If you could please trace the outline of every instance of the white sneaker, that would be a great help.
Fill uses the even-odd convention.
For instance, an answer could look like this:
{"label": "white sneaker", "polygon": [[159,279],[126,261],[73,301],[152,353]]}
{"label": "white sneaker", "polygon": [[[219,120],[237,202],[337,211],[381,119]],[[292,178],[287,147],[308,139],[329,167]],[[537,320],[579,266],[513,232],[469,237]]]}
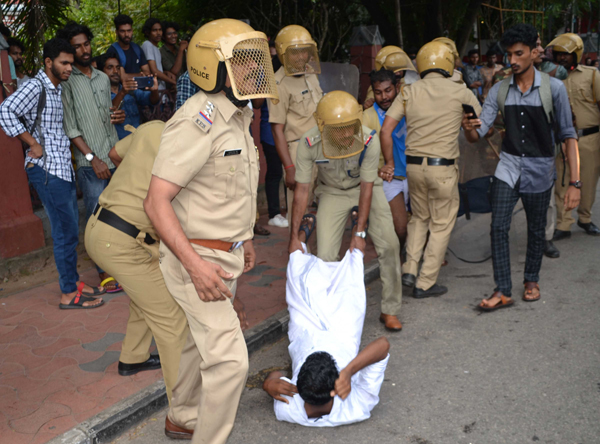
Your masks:
{"label": "white sneaker", "polygon": [[280,214],[277,214],[276,216],[272,218],[268,221],[268,225],[273,226],[284,228],[287,228],[289,225],[287,219]]}

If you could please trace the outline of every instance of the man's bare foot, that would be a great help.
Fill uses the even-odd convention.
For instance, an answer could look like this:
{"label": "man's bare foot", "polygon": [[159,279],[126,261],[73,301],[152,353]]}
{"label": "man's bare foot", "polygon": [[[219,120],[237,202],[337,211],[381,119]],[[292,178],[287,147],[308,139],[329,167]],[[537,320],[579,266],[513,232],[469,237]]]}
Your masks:
{"label": "man's bare foot", "polygon": [[481,310],[486,311],[492,311],[512,305],[513,303],[512,299],[503,295],[501,291],[496,291],[490,298],[484,299],[482,301],[478,306]]}
{"label": "man's bare foot", "polygon": [[301,242],[306,243],[307,239],[307,231],[309,235],[312,234],[313,229],[316,222],[316,218],[311,214],[306,214],[303,218],[301,222],[299,231],[298,238]]}
{"label": "man's bare foot", "polygon": [[[61,295],[61,299],[60,303],[64,305],[68,305],[76,296],[77,295],[77,291],[70,293]],[[82,304],[85,307],[94,307],[100,305],[102,305],[103,301],[103,299],[99,297],[100,298],[96,298],[92,301],[87,301]],[[91,289],[88,285],[88,289],[90,289],[91,291]],[[85,285],[84,288],[85,290]]]}
{"label": "man's bare foot", "polygon": [[[105,288],[107,292],[115,292],[117,289],[118,284],[116,280],[112,280],[108,282],[107,282],[103,288]],[[101,282],[111,277],[108,273],[104,272],[98,274]],[[88,293],[87,284],[85,289],[84,287],[84,292]],[[93,290],[90,291],[93,292]],[[98,287],[101,288],[103,287]]]}

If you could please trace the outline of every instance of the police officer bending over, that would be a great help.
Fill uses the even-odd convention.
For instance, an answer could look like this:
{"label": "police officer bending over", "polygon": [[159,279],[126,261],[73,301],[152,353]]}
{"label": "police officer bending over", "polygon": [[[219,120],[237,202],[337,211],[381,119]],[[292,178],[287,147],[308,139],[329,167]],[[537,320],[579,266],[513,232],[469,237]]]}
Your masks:
{"label": "police officer bending over", "polygon": [[[317,125],[303,135],[299,144],[296,162],[296,188],[292,210],[292,222],[289,253],[302,248],[298,236],[299,226],[307,205],[312,172],[314,165],[318,166],[317,187],[315,193],[319,198],[317,233],[318,257],[326,261],[339,261],[339,254],[344,228],[349,215],[352,211],[354,229],[349,250],[356,248],[364,252],[367,230],[373,241],[379,258],[383,287],[380,320],[388,330],[397,331],[403,329],[398,317],[401,307],[402,289],[400,275],[400,247],[395,231],[391,212],[382,188],[382,181],[377,176],[380,153],[379,139],[376,132],[362,125],[362,108],[353,96],[343,91],[334,91],[325,95],[318,104],[316,113]],[[358,212],[352,210],[358,204]]]}

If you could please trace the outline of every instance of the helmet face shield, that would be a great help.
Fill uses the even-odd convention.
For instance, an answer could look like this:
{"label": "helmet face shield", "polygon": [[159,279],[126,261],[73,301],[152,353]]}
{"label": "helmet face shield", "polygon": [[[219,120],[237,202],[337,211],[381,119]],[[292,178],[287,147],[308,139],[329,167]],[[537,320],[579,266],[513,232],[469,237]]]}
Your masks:
{"label": "helmet face shield", "polygon": [[267,39],[259,37],[253,38],[242,39],[233,46],[231,53],[231,57],[225,60],[226,65],[235,97],[239,100],[247,100],[257,98],[267,98],[278,99],[276,84]]}
{"label": "helmet face shield", "polygon": [[324,158],[332,159],[342,159],[360,154],[364,149],[364,145],[361,120],[356,120],[335,125],[323,125],[322,132],[322,145]]}
{"label": "helmet face shield", "polygon": [[303,44],[291,45],[286,48],[283,57],[283,63],[286,75],[313,74],[320,74],[321,71],[317,48],[313,43],[310,44]]}

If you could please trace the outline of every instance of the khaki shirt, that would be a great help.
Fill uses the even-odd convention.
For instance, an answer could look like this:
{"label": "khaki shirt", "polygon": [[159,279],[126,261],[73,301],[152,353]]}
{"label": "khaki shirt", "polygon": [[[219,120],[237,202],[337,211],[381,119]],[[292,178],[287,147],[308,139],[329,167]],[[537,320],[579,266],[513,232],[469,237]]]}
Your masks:
{"label": "khaki shirt", "polygon": [[270,123],[284,124],[284,134],[287,142],[292,142],[298,140],[301,135],[316,125],[316,121],[314,116],[317,106],[323,95],[318,78],[315,74],[309,74],[297,76],[286,76],[282,66],[275,75],[279,98],[279,104],[275,105],[268,99],[269,119]]}
{"label": "khaki shirt", "polygon": [[387,111],[386,115],[398,121],[405,117],[407,122],[406,155],[438,158],[455,159],[459,157],[458,137],[461,125],[463,114],[462,104],[472,105],[478,116],[481,112],[481,107],[473,93],[462,84],[458,84],[438,73],[429,73],[424,79],[409,85],[405,86]]}
{"label": "khaki shirt", "polygon": [[[363,112],[363,125],[371,129],[376,131],[376,132],[379,137],[381,126],[377,112],[373,106],[369,108]],[[381,151],[379,163],[379,168],[385,165],[385,160]]]}
{"label": "khaki shirt", "polygon": [[563,82],[566,88],[571,106],[576,119],[577,129],[582,130],[600,125],[600,111],[597,106],[596,102],[600,101],[600,76],[597,69],[593,67],[583,66],[580,64],[573,70]]}
{"label": "khaki shirt", "polygon": [[[317,185],[316,194],[323,193],[343,195],[345,190],[356,188],[363,182],[369,182],[381,185],[382,181],[378,176],[378,166],[381,149],[378,135],[374,134],[369,142],[361,166],[359,162],[362,153],[345,159],[327,159],[323,154],[321,142],[321,136],[317,125],[303,135],[298,145],[295,180],[299,183],[310,183],[314,163],[318,168]],[[369,139],[372,130],[363,125],[363,138],[365,142]],[[310,139],[310,147],[306,138]]]}
{"label": "khaki shirt", "polygon": [[[257,149],[249,132],[253,112],[247,107],[238,110],[223,94],[208,95],[201,91],[190,97],[166,124],[152,174],[183,188],[171,203],[188,239],[217,239],[229,242],[245,241],[253,238],[253,229],[256,218],[256,201],[258,182]],[[227,150],[241,150],[239,154],[225,155]]]}
{"label": "khaki shirt", "polygon": [[135,132],[116,143],[115,149],[117,153],[123,160],[112,177],[107,187],[99,197],[99,204],[104,208],[116,214],[127,222],[133,225],[139,230],[148,234],[157,239],[155,230],[143,207],[143,202],[147,195],[153,167],[158,151],[160,139],[165,123],[161,121],[151,121],[138,127]]}

